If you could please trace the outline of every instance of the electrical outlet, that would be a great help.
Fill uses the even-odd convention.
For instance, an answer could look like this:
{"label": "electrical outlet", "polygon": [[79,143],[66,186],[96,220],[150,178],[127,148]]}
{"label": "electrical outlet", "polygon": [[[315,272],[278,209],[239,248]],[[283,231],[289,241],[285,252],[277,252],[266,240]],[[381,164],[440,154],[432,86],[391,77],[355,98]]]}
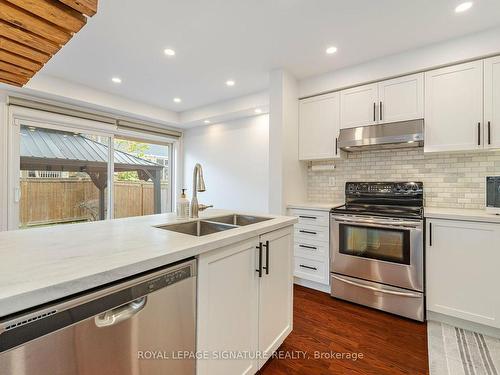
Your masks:
{"label": "electrical outlet", "polygon": [[335,177],[329,177],[329,187],[334,187],[335,185]]}

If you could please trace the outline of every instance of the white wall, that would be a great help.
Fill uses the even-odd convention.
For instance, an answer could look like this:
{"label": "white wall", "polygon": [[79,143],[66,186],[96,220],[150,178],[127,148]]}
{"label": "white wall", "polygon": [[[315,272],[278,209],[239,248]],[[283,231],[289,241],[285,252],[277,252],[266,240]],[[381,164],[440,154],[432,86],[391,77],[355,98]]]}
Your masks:
{"label": "white wall", "polygon": [[270,212],[274,214],[285,214],[287,203],[306,201],[307,197],[307,171],[306,164],[298,161],[298,87],[296,79],[290,74],[282,69],[271,72],[270,81],[270,117],[269,138],[270,142],[269,159],[270,166],[269,171],[270,178],[269,199]]}
{"label": "white wall", "polygon": [[500,27],[482,32],[412,50],[406,52],[385,57],[361,64],[344,68],[324,74],[301,80],[299,84],[299,97],[305,97],[373,81],[377,81],[392,77],[430,69],[441,66],[491,55],[500,54]]}
{"label": "white wall", "polygon": [[192,173],[196,161],[202,164],[207,191],[198,194],[199,203],[212,204],[217,208],[268,213],[268,190],[269,182],[268,178],[269,162],[269,115],[260,115],[223,123],[189,129],[184,134],[184,187],[188,188],[189,200],[192,196]]}
{"label": "white wall", "polygon": [[180,122],[184,128],[194,127],[203,125],[205,120],[210,120],[213,124],[232,121],[237,119],[254,115],[255,109],[259,108],[264,113],[268,113],[269,97],[269,93],[265,91],[216,103],[186,111],[180,113]]}
{"label": "white wall", "polygon": [[72,82],[59,78],[38,73],[30,80],[26,86],[21,89],[12,88],[7,86],[9,90],[23,93],[27,95],[34,95],[43,97],[48,99],[59,100],[72,104],[79,105],[120,115],[128,116],[144,120],[152,121],[170,126],[179,126],[179,114],[169,110],[95,89],[81,84]]}

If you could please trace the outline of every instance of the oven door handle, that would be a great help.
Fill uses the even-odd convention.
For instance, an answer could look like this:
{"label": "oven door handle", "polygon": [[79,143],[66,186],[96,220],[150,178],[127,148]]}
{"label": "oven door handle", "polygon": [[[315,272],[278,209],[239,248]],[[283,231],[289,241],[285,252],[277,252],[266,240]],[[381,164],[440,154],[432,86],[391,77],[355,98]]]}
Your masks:
{"label": "oven door handle", "polygon": [[366,226],[377,228],[384,228],[391,227],[398,228],[415,230],[419,230],[418,226],[422,223],[404,221],[398,222],[378,222],[359,220],[350,220],[334,218],[335,221],[341,223],[346,223],[355,225]]}
{"label": "oven door handle", "polygon": [[362,288],[368,289],[374,291],[392,295],[408,297],[413,298],[420,298],[421,294],[414,293],[408,292],[401,292],[389,290],[386,290],[366,285],[354,282],[332,274],[332,278],[336,279],[347,284],[348,284]]}

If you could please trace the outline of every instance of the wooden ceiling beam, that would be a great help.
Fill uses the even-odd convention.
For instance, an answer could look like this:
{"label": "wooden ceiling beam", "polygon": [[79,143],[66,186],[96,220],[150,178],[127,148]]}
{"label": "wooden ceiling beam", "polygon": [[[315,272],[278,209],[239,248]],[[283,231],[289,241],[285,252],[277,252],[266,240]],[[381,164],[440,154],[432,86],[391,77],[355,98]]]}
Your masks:
{"label": "wooden ceiling beam", "polygon": [[56,44],[44,38],[25,30],[1,20],[0,21],[0,36],[2,36],[16,41],[20,43],[47,54],[53,55],[58,51],[60,47]]}
{"label": "wooden ceiling beam", "polygon": [[87,16],[93,16],[97,11],[98,0],[0,0],[0,83],[4,83],[17,86],[22,86],[28,82],[58,50],[70,40],[74,33],[78,32],[87,22]]}
{"label": "wooden ceiling beam", "polygon": [[98,0],[58,0],[61,2],[76,10],[81,13],[86,15],[90,17],[96,14],[97,10],[98,2]]}
{"label": "wooden ceiling beam", "polygon": [[32,14],[4,0],[0,0],[0,18],[7,22],[50,40],[60,45],[64,45],[71,37],[71,33]]}
{"label": "wooden ceiling beam", "polygon": [[1,70],[0,71],[0,80],[11,81],[9,82],[14,82],[20,85],[23,85],[28,82],[29,78],[25,76],[19,75],[9,72]]}
{"label": "wooden ceiling beam", "polygon": [[13,73],[18,75],[25,76],[29,78],[33,76],[36,72],[28,69],[27,69],[8,63],[4,61],[0,61],[0,70],[1,70]]}
{"label": "wooden ceiling beam", "polygon": [[28,70],[36,71],[40,70],[43,65],[42,64],[26,58],[15,54],[8,51],[2,50],[0,48],[0,60],[6,62],[10,64],[15,65]]}
{"label": "wooden ceiling beam", "polygon": [[41,63],[44,64],[49,60],[51,56],[42,52],[36,50],[25,46],[9,39],[4,37],[0,37],[0,49],[6,50],[16,54]]}
{"label": "wooden ceiling beam", "polygon": [[22,87],[23,85],[18,83],[7,80],[5,80],[0,78],[0,83],[8,84],[9,85],[13,86]]}
{"label": "wooden ceiling beam", "polygon": [[86,17],[80,13],[62,3],[57,0],[6,0],[10,3],[13,4],[26,11],[52,23],[64,29],[74,33],[80,30],[86,23]]}

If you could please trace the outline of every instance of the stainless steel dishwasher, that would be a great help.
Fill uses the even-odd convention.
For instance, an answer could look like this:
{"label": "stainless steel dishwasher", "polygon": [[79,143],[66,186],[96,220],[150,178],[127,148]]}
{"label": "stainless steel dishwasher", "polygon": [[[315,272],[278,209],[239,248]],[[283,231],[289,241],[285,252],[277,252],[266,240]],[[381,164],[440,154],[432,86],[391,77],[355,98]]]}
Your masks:
{"label": "stainless steel dishwasher", "polygon": [[195,374],[195,361],[193,357],[195,348],[196,296],[196,264],[194,259],[97,290],[26,313],[21,316],[9,317],[0,322],[0,374],[5,375],[136,375]]}

